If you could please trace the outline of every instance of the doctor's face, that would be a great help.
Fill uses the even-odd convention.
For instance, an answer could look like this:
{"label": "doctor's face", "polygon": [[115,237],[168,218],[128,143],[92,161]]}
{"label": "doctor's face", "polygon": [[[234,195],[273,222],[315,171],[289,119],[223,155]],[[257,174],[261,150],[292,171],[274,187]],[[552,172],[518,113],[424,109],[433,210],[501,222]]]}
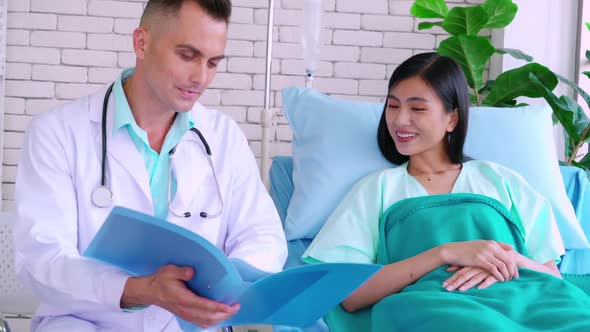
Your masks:
{"label": "doctor's face", "polygon": [[399,82],[390,90],[387,100],[387,106],[385,114],[388,130],[400,154],[410,156],[428,153],[446,154],[447,148],[447,134],[453,131],[457,123],[458,115],[456,110],[452,112],[447,111],[442,101],[434,91],[418,75]]}
{"label": "doctor's face", "polygon": [[152,99],[164,109],[172,111],[187,111],[191,109],[215,76],[219,62],[224,58],[224,51],[227,39],[227,24],[222,20],[218,20],[208,15],[203,9],[193,2],[185,1],[176,17],[157,16],[145,31],[145,45],[143,52],[136,49],[138,58],[137,65],[144,73],[144,82],[150,95],[145,97]]}

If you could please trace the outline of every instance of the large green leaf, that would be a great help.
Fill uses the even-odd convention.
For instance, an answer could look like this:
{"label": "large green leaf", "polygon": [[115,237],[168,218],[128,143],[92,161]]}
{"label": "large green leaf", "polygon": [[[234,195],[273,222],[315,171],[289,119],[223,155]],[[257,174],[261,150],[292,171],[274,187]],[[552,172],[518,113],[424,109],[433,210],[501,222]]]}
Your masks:
{"label": "large green leaf", "polygon": [[496,48],[495,52],[498,54],[506,54],[510,55],[515,58],[520,60],[524,60],[528,62],[532,62],[533,61],[533,57],[527,54],[522,51],[517,49],[507,48]]}
{"label": "large green leaf", "polygon": [[495,81],[493,80],[487,80],[482,88],[479,89],[478,93],[481,95],[488,94],[491,89]]}
{"label": "large green leaf", "polygon": [[585,55],[586,59],[590,61],[590,50],[586,50]]}
{"label": "large green leaf", "polygon": [[[590,141],[590,134],[589,132],[590,120],[583,109],[581,108],[577,102],[568,96],[562,96],[563,101],[568,104],[569,109],[574,111],[572,122],[577,131],[580,135],[580,140],[582,140],[586,143]],[[562,76],[557,74],[558,79],[565,83],[573,88],[584,100],[590,108],[590,95],[583,90],[580,86],[568,79]],[[580,161],[586,168],[590,168],[590,160],[583,161],[585,162]],[[574,147],[569,147],[568,151],[571,153]],[[588,157],[588,153],[584,158]]]}
{"label": "large green leaf", "polygon": [[584,167],[584,166],[575,160],[572,160],[570,165],[566,163],[567,166],[571,166],[578,167],[583,169]]}
{"label": "large green leaf", "polygon": [[573,88],[584,100],[588,106],[589,108],[590,106],[590,95],[579,86],[579,85],[572,81],[558,74],[556,74],[559,80]]}
{"label": "large green leaf", "polygon": [[486,24],[488,22],[489,16],[482,6],[469,6],[467,7],[456,7],[452,8],[442,23],[442,28],[454,36],[465,34],[470,35],[477,35]]}
{"label": "large green leaf", "polygon": [[460,36],[453,36],[446,39],[441,42],[437,50],[439,54],[451,57],[460,64],[466,76],[469,86],[475,90],[479,90],[482,85],[482,79],[485,66],[493,54],[495,49],[487,38],[479,36],[462,35]]}
{"label": "large green leaf", "polygon": [[537,98],[542,96],[539,90],[532,82],[529,78],[529,74],[534,73],[551,91],[556,87],[558,80],[554,73],[546,67],[536,63],[530,63],[521,67],[506,71],[498,76],[490,92],[484,100],[482,104],[493,106],[503,102],[523,96]]}
{"label": "large green leaf", "polygon": [[497,107],[506,108],[510,108],[519,107],[517,106],[517,102],[516,100],[512,100],[510,101],[502,102],[495,105],[493,106]]}
{"label": "large green leaf", "polygon": [[418,25],[418,30],[427,30],[432,28],[435,26],[442,26],[443,21],[438,21],[436,22],[420,22]]}
{"label": "large green leaf", "polygon": [[[590,153],[587,153],[578,163],[584,167],[586,169],[590,169]],[[587,174],[588,176],[588,173]]]}
{"label": "large green leaf", "polygon": [[569,109],[573,106],[562,98],[558,98],[551,90],[553,89],[546,86],[543,81],[533,73],[529,73],[529,78],[533,85],[538,91],[541,96],[548,102],[552,109],[554,114],[558,119],[565,131],[569,139],[571,139],[573,144],[577,144],[580,140],[580,136],[574,123],[574,117],[575,109]]}
{"label": "large green leaf", "polygon": [[488,0],[483,4],[481,5],[488,15],[489,19],[486,24],[484,28],[503,28],[510,24],[514,18],[518,10],[518,6],[510,0]]}
{"label": "large green leaf", "polygon": [[412,6],[410,10],[410,15],[420,18],[445,18],[449,11],[447,6],[444,0],[416,0]]}
{"label": "large green leaf", "polygon": [[567,109],[572,110],[573,114],[572,122],[577,132],[580,136],[580,139],[584,140],[588,139],[587,133],[584,133],[586,129],[590,123],[590,121],[588,117],[585,113],[582,107],[573,99],[566,95],[559,97],[565,105]]}

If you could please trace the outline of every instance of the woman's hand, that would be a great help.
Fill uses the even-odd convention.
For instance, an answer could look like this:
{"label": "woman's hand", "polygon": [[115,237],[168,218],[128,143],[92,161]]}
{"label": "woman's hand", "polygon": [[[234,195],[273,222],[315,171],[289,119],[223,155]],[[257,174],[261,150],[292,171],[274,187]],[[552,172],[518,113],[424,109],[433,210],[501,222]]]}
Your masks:
{"label": "woman's hand", "polygon": [[445,281],[442,286],[449,291],[459,290],[461,291],[465,291],[477,286],[478,289],[484,289],[499,281],[490,273],[482,268],[474,267],[464,267],[452,266],[447,269],[448,272],[455,272],[452,276]]}
{"label": "woman's hand", "polygon": [[518,268],[522,265],[520,253],[515,250],[514,249],[512,245],[497,241],[498,245],[507,253],[510,259],[513,264],[514,270],[513,269],[514,274],[511,274],[511,278],[510,279],[514,278],[518,278],[519,274],[518,273]]}
{"label": "woman's hand", "polygon": [[496,279],[500,281],[504,281],[512,279],[518,272],[517,259],[518,255],[509,244],[488,240],[476,240],[474,241],[448,243],[442,246],[442,256],[445,264],[464,267],[477,267],[490,273]]}

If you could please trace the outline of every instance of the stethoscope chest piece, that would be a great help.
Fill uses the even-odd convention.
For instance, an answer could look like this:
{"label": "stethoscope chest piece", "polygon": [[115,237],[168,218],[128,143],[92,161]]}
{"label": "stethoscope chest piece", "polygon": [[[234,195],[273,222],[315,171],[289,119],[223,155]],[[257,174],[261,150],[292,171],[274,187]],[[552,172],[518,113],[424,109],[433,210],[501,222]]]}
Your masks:
{"label": "stethoscope chest piece", "polygon": [[93,203],[96,207],[103,208],[109,207],[112,203],[113,198],[113,194],[112,192],[108,187],[104,186],[100,186],[93,190],[93,191],[91,195],[91,199]]}

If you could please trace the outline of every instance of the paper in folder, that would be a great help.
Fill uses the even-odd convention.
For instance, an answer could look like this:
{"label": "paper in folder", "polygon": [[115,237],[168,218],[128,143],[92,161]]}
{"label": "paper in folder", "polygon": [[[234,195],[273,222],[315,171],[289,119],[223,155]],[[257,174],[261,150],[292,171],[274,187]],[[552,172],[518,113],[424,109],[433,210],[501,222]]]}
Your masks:
{"label": "paper in folder", "polygon": [[[85,252],[84,256],[115,266],[135,276],[154,274],[160,267],[169,264],[194,267],[196,274],[186,285],[198,295],[227,304],[240,303],[241,309],[236,315],[218,326],[253,324],[280,325],[303,327],[311,325],[346,298],[352,292],[381,268],[381,265],[348,263],[303,265],[272,274],[258,270],[241,260],[231,260],[219,249],[202,237],[186,229],[166,221],[132,210],[115,206]],[[179,324],[184,331],[198,331],[202,329],[179,318]]]}

